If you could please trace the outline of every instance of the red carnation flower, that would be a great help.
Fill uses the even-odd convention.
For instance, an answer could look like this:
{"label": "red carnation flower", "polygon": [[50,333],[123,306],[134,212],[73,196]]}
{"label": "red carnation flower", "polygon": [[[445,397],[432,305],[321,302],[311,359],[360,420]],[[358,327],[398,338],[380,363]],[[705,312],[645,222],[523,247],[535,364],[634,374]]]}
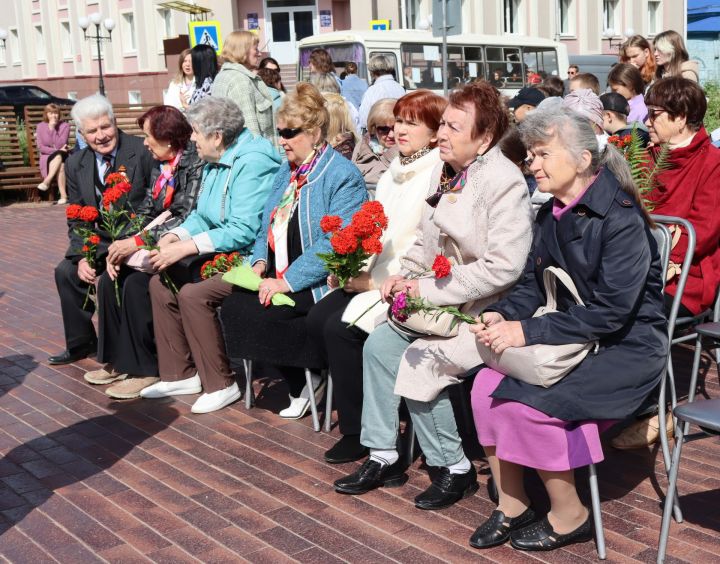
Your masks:
{"label": "red carnation flower", "polygon": [[90,248],[86,245],[85,244],[82,248],[82,252],[85,253],[89,252],[90,250]]}
{"label": "red carnation flower", "polygon": [[115,188],[119,190],[123,193],[128,193],[130,192],[132,187],[130,183],[126,181],[122,181],[114,185],[114,189]]}
{"label": "red carnation flower", "polygon": [[339,216],[325,215],[321,220],[320,224],[322,231],[326,233],[338,231],[342,226],[342,220]]}
{"label": "red carnation flower", "polygon": [[432,269],[435,273],[435,277],[438,279],[443,278],[447,276],[451,273],[451,264],[449,260],[443,255],[437,255],[432,265]]}
{"label": "red carnation flower", "polygon": [[111,205],[117,202],[124,194],[121,190],[116,187],[112,187],[105,190],[103,197],[103,205],[106,210],[109,210]]}
{"label": "red carnation flower", "polygon": [[81,221],[89,223],[95,222],[98,218],[99,214],[96,208],[92,206],[82,206],[78,214],[78,217]]}
{"label": "red carnation flower", "polygon": [[379,254],[383,251],[383,246],[380,240],[374,237],[372,237],[362,241],[362,247],[364,251],[370,254]]}
{"label": "red carnation flower", "polygon": [[372,215],[359,211],[353,217],[351,223],[351,228],[357,237],[364,238],[372,236],[376,231],[377,225],[375,220]]}
{"label": "red carnation flower", "polygon": [[358,246],[358,241],[351,228],[342,229],[334,233],[330,242],[335,252],[341,255],[345,255],[350,254],[356,251]]}
{"label": "red carnation flower", "polygon": [[97,245],[100,243],[100,239],[99,235],[95,234],[96,235],[91,235],[88,239],[88,243],[95,245]]}
{"label": "red carnation flower", "polygon": [[79,215],[82,208],[79,204],[70,204],[66,209],[66,215],[67,219],[78,219]]}

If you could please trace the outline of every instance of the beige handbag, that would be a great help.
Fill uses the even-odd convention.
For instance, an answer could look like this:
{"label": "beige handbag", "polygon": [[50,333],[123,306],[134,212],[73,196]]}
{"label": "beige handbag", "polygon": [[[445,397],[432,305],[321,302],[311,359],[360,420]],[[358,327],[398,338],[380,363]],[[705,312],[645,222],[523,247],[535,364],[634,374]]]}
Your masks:
{"label": "beige handbag", "polygon": [[[457,336],[461,322],[454,316],[448,313],[415,312],[404,321],[399,321],[391,315],[392,305],[387,310],[387,321],[391,328],[401,335],[410,338],[420,338],[430,336],[449,338]],[[432,269],[407,257],[403,257],[402,261],[405,268],[411,272],[410,276],[416,278],[429,277],[433,275]],[[441,234],[441,241],[444,239],[452,249],[454,257],[448,257],[450,261],[456,264],[463,264],[461,253],[455,242],[445,234]]]}
{"label": "beige handbag", "polygon": [[[480,355],[486,365],[504,374],[533,385],[549,387],[559,381],[578,365],[593,348],[597,353],[598,342],[552,345],[540,344],[521,347],[511,347],[498,354],[479,342]],[[569,290],[578,305],[584,305],[570,276],[563,270],[556,267],[547,267],[543,274],[543,279],[548,303],[536,311],[534,317],[557,311],[557,283],[558,279]]]}

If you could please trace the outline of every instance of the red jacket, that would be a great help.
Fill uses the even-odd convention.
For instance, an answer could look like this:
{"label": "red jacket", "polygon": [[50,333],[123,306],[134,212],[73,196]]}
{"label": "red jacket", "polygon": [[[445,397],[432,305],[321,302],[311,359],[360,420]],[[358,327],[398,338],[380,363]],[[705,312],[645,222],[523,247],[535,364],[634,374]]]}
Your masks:
{"label": "red jacket", "polygon": [[[691,222],[696,232],[697,239],[695,252],[681,303],[696,315],[713,304],[720,279],[720,150],[712,145],[705,129],[701,128],[688,146],[674,149],[670,153],[671,168],[658,175],[658,186],[649,196],[649,200],[654,203],[653,213],[684,218]],[[681,265],[687,247],[687,236],[684,231],[671,253],[671,261]],[[666,293],[675,296],[678,276],[667,282]]]}

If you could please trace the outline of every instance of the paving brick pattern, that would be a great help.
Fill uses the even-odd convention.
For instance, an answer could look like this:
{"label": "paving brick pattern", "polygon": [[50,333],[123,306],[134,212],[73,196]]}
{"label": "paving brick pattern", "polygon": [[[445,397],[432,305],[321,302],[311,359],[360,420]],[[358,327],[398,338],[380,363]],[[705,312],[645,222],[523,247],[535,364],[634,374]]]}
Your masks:
{"label": "paving brick pattern", "polygon": [[[98,367],[92,359],[62,367],[48,367],[45,359],[65,346],[52,269],[67,246],[63,208],[0,208],[0,424],[0,561],[19,562],[281,562],[440,562],[444,561],[567,562],[597,560],[593,541],[547,554],[524,554],[505,546],[481,552],[469,548],[467,541],[473,530],[493,510],[483,487],[475,496],[439,513],[414,509],[411,499],[429,484],[427,470],[418,459],[410,470],[410,482],[403,488],[376,491],[359,497],[336,495],[330,484],[356,465],[329,466],[320,461],[339,433],[314,433],[309,420],[284,422],[276,414],[288,397],[282,382],[257,380],[258,406],[248,411],[241,402],[216,414],[191,415],[191,399],[116,402],[82,380],[83,371]],[[607,446],[607,460],[598,466],[609,559],[616,562],[654,562],[661,512],[658,493],[667,485],[657,449],[620,453]],[[679,487],[686,521],[672,526],[668,562],[720,562],[720,440],[700,435],[685,448]],[[528,472],[529,491],[540,508],[548,505],[533,473]],[[706,378],[708,395],[720,395],[715,369]],[[679,373],[686,375],[690,356],[681,350],[676,362]],[[483,483],[488,480],[487,466],[477,454],[473,457]]]}

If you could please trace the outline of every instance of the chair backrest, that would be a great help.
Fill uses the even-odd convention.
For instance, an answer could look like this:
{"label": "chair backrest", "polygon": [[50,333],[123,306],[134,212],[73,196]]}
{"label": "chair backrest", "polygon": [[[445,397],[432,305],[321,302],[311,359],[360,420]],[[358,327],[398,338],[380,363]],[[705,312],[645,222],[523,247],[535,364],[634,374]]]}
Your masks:
{"label": "chair backrest", "polygon": [[[672,244],[672,236],[667,226],[661,223],[656,223],[655,227],[651,231],[651,232],[658,245],[658,250],[660,255],[662,272],[665,274],[668,269]],[[663,278],[663,289],[666,281],[666,275]]]}
{"label": "chair backrest", "polygon": [[668,326],[670,341],[671,343],[678,316],[678,313],[683,293],[686,285],[696,246],[696,236],[694,228],[690,221],[683,218],[653,214],[652,217],[656,224],[664,226],[677,226],[685,229],[687,236],[687,246],[681,267],[675,294],[670,313],[668,317]]}

